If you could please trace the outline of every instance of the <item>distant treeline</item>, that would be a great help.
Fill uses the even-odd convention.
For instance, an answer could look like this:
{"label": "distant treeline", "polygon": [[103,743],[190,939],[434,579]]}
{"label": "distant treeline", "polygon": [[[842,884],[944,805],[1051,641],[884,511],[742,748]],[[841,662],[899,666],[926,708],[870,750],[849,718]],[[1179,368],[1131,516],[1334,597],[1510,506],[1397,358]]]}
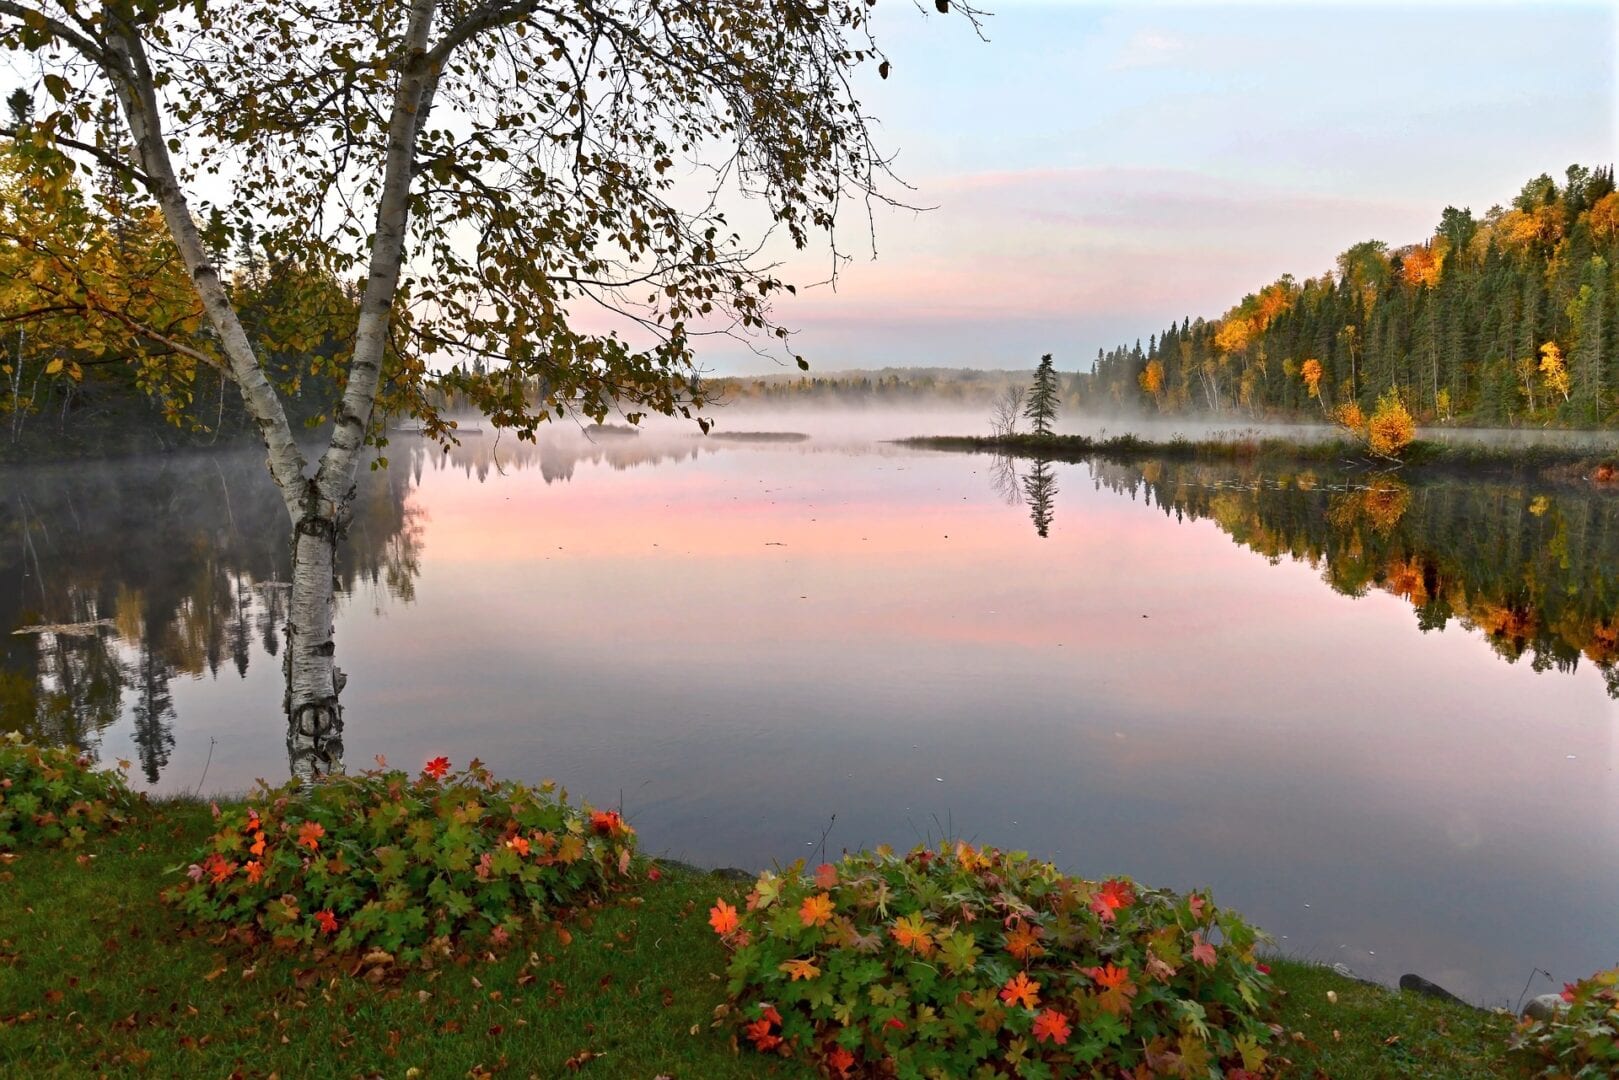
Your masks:
{"label": "distant treeline", "polygon": [[1379,396],[1393,389],[1423,422],[1592,426],[1619,423],[1619,202],[1612,169],[1570,166],[1561,185],[1546,174],[1529,181],[1508,207],[1493,206],[1481,219],[1468,210],[1446,207],[1431,237],[1397,249],[1379,241],[1364,241],[1337,256],[1336,270],[1298,282],[1289,274],[1248,296],[1215,320],[1184,318],[1141,343],[1098,352],[1094,368],[1075,379],[1074,396],[1084,409],[1275,418],[1322,417],[1352,405],[1368,410]]}
{"label": "distant treeline", "polygon": [[794,374],[728,377],[707,380],[706,389],[712,398],[723,402],[804,403],[863,405],[874,403],[905,403],[956,404],[985,408],[1008,387],[1027,388],[1033,372],[939,368],[886,368],[873,371],[852,371],[810,376]]}

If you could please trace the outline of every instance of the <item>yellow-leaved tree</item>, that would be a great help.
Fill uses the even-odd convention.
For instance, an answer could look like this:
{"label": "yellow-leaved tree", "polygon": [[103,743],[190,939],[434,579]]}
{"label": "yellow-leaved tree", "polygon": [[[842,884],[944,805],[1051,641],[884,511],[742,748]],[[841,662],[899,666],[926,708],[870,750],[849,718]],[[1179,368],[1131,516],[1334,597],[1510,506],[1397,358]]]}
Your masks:
{"label": "yellow-leaved tree", "polygon": [[126,199],[113,189],[91,194],[78,182],[72,161],[51,147],[14,140],[0,147],[0,311],[3,315],[4,362],[0,364],[0,409],[15,440],[27,418],[50,400],[61,402],[64,413],[91,369],[119,374],[156,399],[171,419],[179,420],[190,406],[199,366],[218,368],[222,361],[196,333],[203,312],[156,207]]}
{"label": "yellow-leaved tree", "polygon": [[1415,421],[1396,389],[1390,388],[1381,394],[1367,427],[1367,446],[1372,453],[1383,458],[1398,459],[1402,452],[1414,441],[1416,433]]}
{"label": "yellow-leaved tree", "polygon": [[1139,382],[1142,389],[1146,394],[1156,400],[1160,399],[1164,384],[1164,369],[1161,362],[1155,359],[1148,363],[1139,376]]}
{"label": "yellow-leaved tree", "polygon": [[1404,450],[1414,442],[1416,434],[1415,421],[1398,390],[1391,387],[1380,394],[1371,418],[1367,418],[1357,403],[1352,401],[1341,404],[1332,412],[1333,420],[1372,454],[1385,460],[1398,461]]}
{"label": "yellow-leaved tree", "polygon": [[1561,395],[1565,402],[1570,398],[1571,380],[1561,349],[1554,341],[1546,341],[1540,348],[1540,359],[1538,367],[1545,385],[1550,392]]}

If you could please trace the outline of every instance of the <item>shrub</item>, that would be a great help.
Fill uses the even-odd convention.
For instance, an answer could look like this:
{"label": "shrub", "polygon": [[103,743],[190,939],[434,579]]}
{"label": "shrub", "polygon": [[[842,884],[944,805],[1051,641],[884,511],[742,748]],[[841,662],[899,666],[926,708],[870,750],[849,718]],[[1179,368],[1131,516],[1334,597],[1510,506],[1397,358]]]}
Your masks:
{"label": "shrub", "polygon": [[1529,1060],[1542,1067],[1541,1076],[1585,1080],[1619,1075],[1619,968],[1599,973],[1577,983],[1565,986],[1562,997],[1570,1004],[1567,1010],[1547,1021],[1525,1020],[1514,1033],[1513,1044]]}
{"label": "shrub", "polygon": [[122,823],[135,797],[128,788],[123,771],[129,764],[123,761],[120,771],[94,769],[89,758],[72,748],[42,747],[26,741],[15,732],[0,737],[0,850],[13,850],[25,847],[76,847],[92,833],[104,831]]}
{"label": "shrub", "polygon": [[1201,895],[1143,889],[1122,878],[1097,884],[1064,875],[1027,855],[959,845],[917,849],[902,858],[882,848],[804,873],[802,864],[760,877],[740,912],[722,900],[710,911],[710,923],[734,952],[729,967],[732,1011],[742,1037],[758,1051],[811,1056],[830,1076],[1017,1076],[1032,1080],[1054,1076],[1111,1075],[1137,1069],[1149,1074],[1242,1078],[1263,1075],[1275,1029],[1263,1019],[1275,997],[1267,969],[1255,960],[1257,932]]}
{"label": "shrub", "polygon": [[1391,388],[1380,396],[1367,430],[1367,444],[1372,453],[1387,458],[1396,458],[1415,438],[1416,431],[1414,419],[1396,391]]}
{"label": "shrub", "polygon": [[1364,439],[1365,417],[1358,404],[1352,400],[1339,405],[1332,413],[1333,421],[1358,439]]}
{"label": "shrub", "polygon": [[282,945],[319,944],[338,950],[381,947],[409,964],[450,951],[453,942],[471,935],[502,944],[528,920],[548,921],[565,909],[601,898],[629,873],[635,834],[617,812],[570,806],[565,793],[548,782],[536,788],[495,779],[478,762],[453,775],[445,758],[436,758],[414,780],[402,771],[373,770],[356,776],[332,778],[305,792],[292,783],[281,789],[262,787],[241,807],[220,812],[215,833],[187,871],[188,880],[168,895],[191,918],[256,929]]}

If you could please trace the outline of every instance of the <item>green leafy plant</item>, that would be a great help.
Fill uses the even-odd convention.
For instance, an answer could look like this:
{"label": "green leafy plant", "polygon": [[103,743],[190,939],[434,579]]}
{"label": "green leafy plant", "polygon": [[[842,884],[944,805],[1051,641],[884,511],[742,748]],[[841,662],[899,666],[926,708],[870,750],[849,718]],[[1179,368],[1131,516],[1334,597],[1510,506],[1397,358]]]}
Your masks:
{"label": "green leafy plant", "polygon": [[398,769],[331,778],[305,792],[294,783],[276,790],[261,786],[244,806],[219,813],[217,829],[186,871],[187,880],[167,895],[192,920],[232,924],[282,945],[385,949],[404,963],[430,962],[468,936],[501,946],[528,921],[545,923],[566,910],[598,900],[629,877],[635,833],[618,813],[568,805],[566,793],[548,782],[536,787],[496,779],[478,762],[453,775],[445,758],[434,758],[415,779]]}
{"label": "green leafy plant", "polygon": [[95,769],[91,760],[75,748],[40,747],[14,732],[0,737],[0,850],[14,850],[26,847],[75,847],[84,843],[88,836],[122,824],[135,797],[127,786],[124,771],[129,763],[121,761],[119,770]]}
{"label": "green leafy plant", "polygon": [[1205,896],[1144,889],[1122,878],[1094,884],[1024,855],[957,844],[896,855],[884,847],[806,872],[802,864],[760,877],[740,912],[722,899],[709,912],[711,926],[734,951],[729,966],[732,1019],[746,1042],[759,1052],[809,1055],[830,1076],[1068,1077],[1116,1074],[1242,1078],[1261,1077],[1278,1030],[1266,1021],[1276,997],[1267,967],[1254,958],[1260,935],[1233,913],[1219,910]]}
{"label": "green leafy plant", "polygon": [[1512,1045],[1540,1068],[1539,1076],[1579,1080],[1595,1080],[1619,1075],[1619,967],[1565,986],[1561,996],[1570,1007],[1548,1020],[1525,1020],[1513,1034]]}

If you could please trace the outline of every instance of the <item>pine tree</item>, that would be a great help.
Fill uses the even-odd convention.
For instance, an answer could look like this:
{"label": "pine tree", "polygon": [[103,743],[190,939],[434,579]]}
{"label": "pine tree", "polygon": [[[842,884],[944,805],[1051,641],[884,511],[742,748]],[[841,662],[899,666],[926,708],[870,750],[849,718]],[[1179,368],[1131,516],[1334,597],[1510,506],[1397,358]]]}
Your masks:
{"label": "pine tree", "polygon": [[1059,399],[1058,379],[1054,368],[1051,354],[1045,354],[1038,365],[1024,412],[1025,417],[1031,421],[1035,435],[1045,437],[1052,436]]}

